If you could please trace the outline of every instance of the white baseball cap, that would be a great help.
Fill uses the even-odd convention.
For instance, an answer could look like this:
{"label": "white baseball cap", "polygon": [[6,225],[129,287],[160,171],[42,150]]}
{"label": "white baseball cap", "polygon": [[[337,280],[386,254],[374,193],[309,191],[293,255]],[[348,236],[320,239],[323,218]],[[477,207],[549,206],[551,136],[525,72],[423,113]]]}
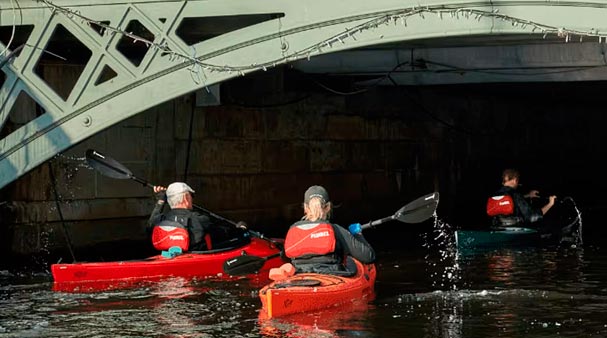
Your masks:
{"label": "white baseball cap", "polygon": [[168,197],[184,193],[186,192],[195,193],[195,192],[190,186],[185,183],[181,182],[176,182],[172,183],[167,187],[166,194]]}

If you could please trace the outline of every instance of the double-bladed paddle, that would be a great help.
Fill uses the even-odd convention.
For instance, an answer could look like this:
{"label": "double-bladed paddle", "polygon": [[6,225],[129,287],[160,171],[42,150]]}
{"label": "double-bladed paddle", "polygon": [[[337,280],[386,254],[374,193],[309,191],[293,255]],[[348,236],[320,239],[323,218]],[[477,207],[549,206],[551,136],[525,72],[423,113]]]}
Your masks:
{"label": "double-bladed paddle", "polygon": [[[140,183],[151,188],[155,186],[147,181],[135,176],[127,167],[115,160],[93,149],[88,149],[85,154],[86,160],[89,165],[103,175],[111,178],[120,179],[130,179]],[[200,206],[193,204],[194,208],[214,218],[228,223],[238,227],[239,225],[235,222],[214,213]],[[246,229],[250,234],[254,236],[265,240],[281,248],[281,243],[272,240],[257,232]]]}
{"label": "double-bladed paddle", "polygon": [[276,253],[269,256],[263,257],[256,256],[250,255],[243,255],[228,259],[224,262],[223,269],[228,275],[234,276],[238,276],[252,274],[258,272],[263,266],[267,260],[278,257],[282,254]]}
{"label": "double-bladed paddle", "polygon": [[[365,229],[372,228],[378,225],[389,221],[396,220],[406,223],[419,223],[428,219],[434,215],[439,201],[439,193],[435,192],[421,197],[409,203],[390,216],[361,225],[361,229]],[[262,268],[266,261],[272,258],[280,256],[280,254],[274,254],[267,257],[261,257],[249,255],[242,255],[227,260],[224,264],[223,268],[226,273],[234,276],[250,274],[257,272]]]}
{"label": "double-bladed paddle", "polygon": [[421,197],[409,203],[390,216],[361,225],[361,229],[365,229],[372,228],[388,221],[397,220],[406,223],[419,223],[428,219],[433,216],[438,205],[439,199],[439,192],[435,192]]}

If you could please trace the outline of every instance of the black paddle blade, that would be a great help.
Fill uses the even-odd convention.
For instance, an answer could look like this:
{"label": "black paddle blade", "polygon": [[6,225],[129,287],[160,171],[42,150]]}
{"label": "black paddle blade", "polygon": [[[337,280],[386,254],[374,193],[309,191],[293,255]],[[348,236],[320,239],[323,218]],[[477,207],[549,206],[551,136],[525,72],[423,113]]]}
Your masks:
{"label": "black paddle blade", "polygon": [[407,223],[419,223],[424,221],[428,219],[433,216],[438,205],[439,199],[439,192],[435,192],[430,194],[423,196],[409,203],[395,213],[394,218],[400,221]]}
{"label": "black paddle blade", "polygon": [[225,261],[223,266],[224,272],[229,275],[236,276],[251,274],[256,272],[260,270],[266,261],[268,259],[260,257],[247,255],[243,255],[233,258],[229,259]]}
{"label": "black paddle blade", "polygon": [[120,163],[111,158],[104,155],[92,149],[88,149],[85,154],[87,162],[91,167],[98,171],[103,175],[109,177],[117,179],[127,179],[132,178],[132,173],[129,169],[125,167]]}

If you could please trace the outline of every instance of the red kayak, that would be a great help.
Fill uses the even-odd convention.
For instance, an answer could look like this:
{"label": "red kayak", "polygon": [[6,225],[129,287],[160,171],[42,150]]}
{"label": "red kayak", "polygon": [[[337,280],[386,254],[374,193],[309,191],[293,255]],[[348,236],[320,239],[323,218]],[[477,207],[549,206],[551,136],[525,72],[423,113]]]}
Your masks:
{"label": "red kayak", "polygon": [[231,259],[245,255],[270,257],[257,269],[244,277],[257,278],[261,276],[267,276],[270,269],[279,266],[284,263],[279,255],[280,249],[275,245],[277,241],[253,237],[244,245],[238,247],[191,253],[184,253],[171,258],[159,255],[140,260],[105,262],[96,262],[61,264],[52,264],[51,269],[54,281],[53,289],[57,291],[76,292],[89,292],[128,287],[137,284],[164,279],[172,277],[232,279],[235,277],[225,273],[224,263]]}
{"label": "red kayak", "polygon": [[284,280],[272,282],[261,289],[259,295],[262,302],[262,310],[259,318],[270,318],[312,311],[321,310],[346,304],[350,305],[354,302],[367,301],[372,300],[374,296],[374,287],[376,276],[376,269],[374,264],[365,265],[355,260],[357,273],[350,277],[311,273],[305,273],[297,274]]}

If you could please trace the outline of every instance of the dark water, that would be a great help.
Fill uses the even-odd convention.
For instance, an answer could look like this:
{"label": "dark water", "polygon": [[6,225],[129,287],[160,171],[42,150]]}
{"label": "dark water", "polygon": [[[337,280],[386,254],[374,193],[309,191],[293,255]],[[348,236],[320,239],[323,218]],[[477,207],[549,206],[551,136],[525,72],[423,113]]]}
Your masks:
{"label": "dark water", "polygon": [[361,304],[279,320],[258,321],[261,304],[256,294],[260,287],[244,281],[232,282],[169,280],[128,290],[85,294],[53,292],[51,278],[48,274],[16,274],[6,271],[0,272],[0,337],[551,337],[607,337],[607,251],[595,242],[576,247],[520,248],[477,252],[457,253],[452,246],[452,234],[439,228],[434,231],[419,235],[421,245],[412,244],[405,248],[380,249],[378,253],[378,276],[375,299],[368,304]]}

